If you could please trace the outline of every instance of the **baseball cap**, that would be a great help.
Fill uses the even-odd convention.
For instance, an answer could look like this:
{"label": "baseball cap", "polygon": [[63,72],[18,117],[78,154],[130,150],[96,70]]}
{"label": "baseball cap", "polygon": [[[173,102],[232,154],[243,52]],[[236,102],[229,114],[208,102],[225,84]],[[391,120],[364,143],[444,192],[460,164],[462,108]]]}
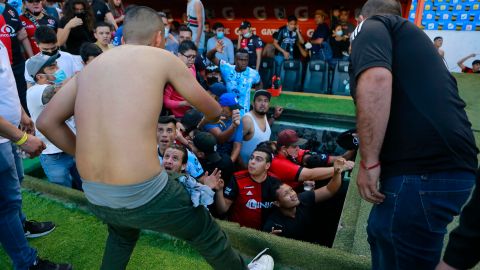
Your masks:
{"label": "baseball cap", "polygon": [[32,57],[27,61],[26,68],[29,75],[33,78],[34,78],[41,69],[54,63],[60,56],[60,54],[58,53],[52,56],[49,56],[40,53]]}
{"label": "baseball cap", "polygon": [[215,137],[211,133],[201,131],[203,132],[198,132],[193,139],[193,143],[197,149],[198,149],[206,154],[215,152],[216,148],[217,141]]}
{"label": "baseball cap", "polygon": [[219,102],[222,107],[231,107],[229,108],[233,110],[236,109],[242,109],[242,108],[238,103],[238,101],[235,94],[233,93],[224,93],[226,94],[222,94],[219,99]]}
{"label": "baseball cap", "polygon": [[358,149],[359,145],[359,141],[357,137],[352,134],[356,133],[356,129],[351,129],[342,133],[338,136],[336,141],[339,146],[347,150],[354,150]]}
{"label": "baseball cap", "polygon": [[271,93],[269,91],[265,90],[256,90],[254,96],[254,100],[259,96],[266,96],[270,101],[271,97]]}
{"label": "baseball cap", "polygon": [[198,125],[201,121],[203,117],[203,114],[199,111],[195,109],[191,109],[187,111],[181,121],[181,122],[185,128],[185,132],[189,132],[197,128]]}
{"label": "baseball cap", "polygon": [[285,129],[280,132],[277,137],[277,145],[282,146],[299,146],[303,145],[308,141],[305,139],[299,138],[297,134],[294,130],[290,129]]}
{"label": "baseball cap", "polygon": [[227,90],[225,85],[223,83],[217,82],[219,83],[215,83],[209,86],[209,91],[211,92],[218,97],[219,97],[225,93],[226,93]]}
{"label": "baseball cap", "polygon": [[249,28],[251,27],[251,23],[247,21],[243,21],[240,25],[239,29],[244,29]]}

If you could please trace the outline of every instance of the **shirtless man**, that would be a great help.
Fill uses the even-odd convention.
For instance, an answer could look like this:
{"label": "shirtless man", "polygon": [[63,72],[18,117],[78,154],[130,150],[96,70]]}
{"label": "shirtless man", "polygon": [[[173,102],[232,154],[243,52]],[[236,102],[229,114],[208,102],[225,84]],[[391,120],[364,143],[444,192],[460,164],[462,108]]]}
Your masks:
{"label": "shirtless man", "polygon": [[[185,240],[198,250],[214,269],[248,269],[238,253],[233,250],[225,235],[204,207],[194,208],[186,191],[178,182],[168,176],[158,163],[156,133],[157,120],[162,108],[164,85],[171,83],[187,101],[205,114],[206,121],[214,122],[219,119],[221,108],[201,87],[178,58],[167,51],[159,49],[164,47],[164,26],[160,17],[154,10],[146,7],[137,7],[126,13],[123,30],[125,45],[105,52],[67,83],[54,97],[37,120],[38,129],[56,145],[76,158],[79,172],[84,180],[83,186],[91,211],[107,224],[109,232],[101,269],[125,269],[140,233],[140,228],[163,232]],[[273,259],[269,255],[264,255],[248,265],[250,269],[273,269]],[[75,113],[77,136],[73,134],[64,122]],[[104,76],[107,71],[118,76]]]}

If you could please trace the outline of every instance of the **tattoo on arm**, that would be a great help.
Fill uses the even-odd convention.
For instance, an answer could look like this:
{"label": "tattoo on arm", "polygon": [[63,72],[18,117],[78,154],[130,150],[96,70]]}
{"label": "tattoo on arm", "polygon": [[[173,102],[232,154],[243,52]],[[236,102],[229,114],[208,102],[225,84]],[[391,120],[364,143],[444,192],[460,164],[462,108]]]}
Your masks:
{"label": "tattoo on arm", "polygon": [[51,100],[55,93],[55,87],[52,85],[48,85],[44,90],[42,94],[42,101],[43,105],[45,105]]}

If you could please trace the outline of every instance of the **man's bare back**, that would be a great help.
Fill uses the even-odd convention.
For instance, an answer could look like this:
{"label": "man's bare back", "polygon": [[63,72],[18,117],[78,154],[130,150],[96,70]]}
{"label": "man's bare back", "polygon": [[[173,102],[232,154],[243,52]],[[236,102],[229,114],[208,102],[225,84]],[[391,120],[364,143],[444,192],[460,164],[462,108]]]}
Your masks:
{"label": "man's bare back", "polygon": [[[114,185],[123,185],[140,183],[158,174],[162,169],[157,157],[156,124],[163,105],[163,90],[166,83],[170,83],[194,106],[205,113],[207,119],[215,120],[219,115],[222,108],[199,85],[183,63],[167,51],[151,47],[135,45],[124,45],[104,53],[87,66],[81,73],[66,84],[52,100],[43,113],[53,118],[53,114],[67,115],[73,103],[77,128],[76,145],[72,148],[71,144],[66,146],[75,155],[78,169],[82,178],[86,180]],[[58,142],[62,146],[62,141]]]}

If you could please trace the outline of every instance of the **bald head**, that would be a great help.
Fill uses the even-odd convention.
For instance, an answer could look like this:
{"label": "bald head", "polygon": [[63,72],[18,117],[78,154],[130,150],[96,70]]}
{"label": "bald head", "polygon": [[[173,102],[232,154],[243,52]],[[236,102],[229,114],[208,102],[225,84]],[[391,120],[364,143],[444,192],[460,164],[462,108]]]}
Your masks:
{"label": "bald head", "polygon": [[402,12],[401,3],[397,0],[368,0],[364,5],[361,11],[361,14],[365,17],[371,17],[375,15],[396,15],[401,16]]}
{"label": "bald head", "polygon": [[142,6],[138,6],[133,8],[127,12],[124,19],[123,30],[123,37],[126,44],[145,45],[155,46],[158,39],[162,37],[164,32],[164,25],[160,16],[156,11],[148,7]]}

